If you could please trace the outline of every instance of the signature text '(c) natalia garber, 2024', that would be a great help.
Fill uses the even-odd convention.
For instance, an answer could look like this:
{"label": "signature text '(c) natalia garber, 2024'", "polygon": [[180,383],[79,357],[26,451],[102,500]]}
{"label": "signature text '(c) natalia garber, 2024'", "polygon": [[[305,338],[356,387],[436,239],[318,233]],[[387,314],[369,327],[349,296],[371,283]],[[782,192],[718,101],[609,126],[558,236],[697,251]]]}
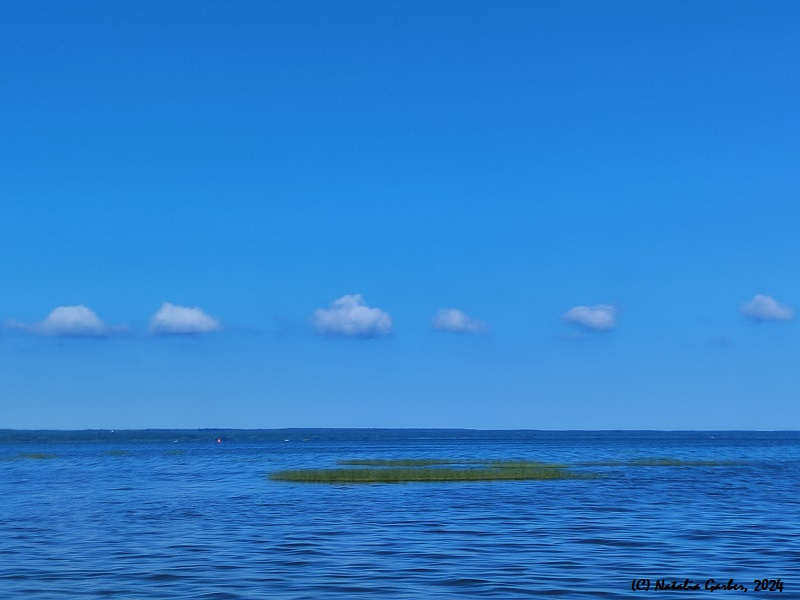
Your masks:
{"label": "signature text '(c) natalia garber, 2024'", "polygon": [[722,580],[710,578],[701,583],[690,579],[681,580],[664,578],[652,580],[648,578],[639,578],[631,580],[631,589],[635,592],[640,591],[644,592],[651,591],[734,591],[747,593],[748,591],[761,592],[783,592],[783,583],[781,579],[753,579],[751,585],[748,580],[747,584],[738,583],[734,579]]}

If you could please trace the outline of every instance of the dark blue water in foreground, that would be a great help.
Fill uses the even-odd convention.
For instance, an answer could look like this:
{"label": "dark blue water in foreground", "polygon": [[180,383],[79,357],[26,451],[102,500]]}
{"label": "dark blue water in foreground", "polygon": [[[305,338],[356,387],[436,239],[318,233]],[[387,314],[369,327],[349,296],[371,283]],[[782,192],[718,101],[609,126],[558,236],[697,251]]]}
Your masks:
{"label": "dark blue water in foreground", "polygon": [[[758,597],[800,598],[800,434],[796,432],[488,432],[417,430],[296,430],[245,432],[208,430],[149,432],[0,432],[0,598],[311,598],[491,598]],[[332,466],[341,458],[405,458],[525,459],[573,464],[664,457],[692,460],[743,461],[734,465],[679,467],[608,466],[576,468],[605,475],[589,480],[353,485],[300,484],[270,481],[267,474],[285,468]],[[745,585],[749,591],[654,591],[659,579],[704,584],[708,578]],[[754,579],[781,578],[784,592],[755,593]],[[650,579],[650,591],[632,592],[633,579]]]}

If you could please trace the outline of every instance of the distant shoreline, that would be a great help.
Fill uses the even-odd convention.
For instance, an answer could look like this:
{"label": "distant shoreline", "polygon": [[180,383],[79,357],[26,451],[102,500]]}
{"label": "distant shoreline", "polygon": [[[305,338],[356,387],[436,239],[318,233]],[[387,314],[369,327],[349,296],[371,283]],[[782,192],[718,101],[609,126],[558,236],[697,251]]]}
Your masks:
{"label": "distant shoreline", "polygon": [[757,438],[761,436],[795,438],[800,436],[799,430],[770,431],[744,430],[539,430],[532,429],[494,430],[443,428],[292,428],[266,429],[202,428],[194,429],[149,429],[93,429],[71,430],[41,429],[0,429],[0,443],[45,442],[215,442],[219,439],[223,442],[282,442],[291,441],[318,442],[338,440],[364,441],[421,440],[488,440],[529,441],[563,439],[631,439],[642,438],[681,439],[706,435],[718,441],[728,438],[742,437]]}

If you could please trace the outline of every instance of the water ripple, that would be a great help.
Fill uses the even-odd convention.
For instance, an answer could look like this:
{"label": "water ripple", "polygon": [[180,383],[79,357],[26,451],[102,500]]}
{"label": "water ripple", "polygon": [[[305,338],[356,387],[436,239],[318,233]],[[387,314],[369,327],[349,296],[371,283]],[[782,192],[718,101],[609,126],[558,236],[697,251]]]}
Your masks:
{"label": "water ripple", "polygon": [[[790,586],[782,597],[798,596],[800,553],[800,440],[772,444],[729,435],[713,442],[699,434],[652,440],[634,436],[609,439],[566,434],[543,441],[480,441],[326,442],[298,444],[185,445],[179,455],[166,453],[164,444],[115,445],[113,454],[95,444],[66,444],[1,448],[4,456],[38,453],[58,455],[56,459],[0,461],[0,479],[14,490],[0,497],[0,586],[4,597],[33,599],[102,597],[242,599],[264,598],[325,600],[366,596],[385,598],[633,598],[632,578],[751,579],[780,576]],[[279,468],[335,463],[338,458],[392,456],[510,457],[553,462],[625,461],[637,457],[666,455],[688,460],[738,460],[741,464],[717,467],[605,467],[607,477],[597,480],[336,486],[296,485],[269,481],[263,475]]]}

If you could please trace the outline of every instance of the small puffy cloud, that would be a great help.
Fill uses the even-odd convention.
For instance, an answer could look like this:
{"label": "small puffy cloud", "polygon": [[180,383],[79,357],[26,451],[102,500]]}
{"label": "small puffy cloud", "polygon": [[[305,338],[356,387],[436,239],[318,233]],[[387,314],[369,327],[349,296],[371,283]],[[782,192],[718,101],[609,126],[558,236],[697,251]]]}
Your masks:
{"label": "small puffy cloud", "polygon": [[164,303],[155,315],[150,319],[149,330],[154,335],[181,334],[194,334],[211,332],[221,329],[221,323],[198,307],[188,307]]}
{"label": "small puffy cloud", "polygon": [[370,338],[390,334],[392,329],[392,320],[389,314],[378,308],[368,307],[360,294],[344,296],[332,302],[329,308],[315,310],[312,319],[315,327],[319,333],[332,336]]}
{"label": "small puffy cloud", "polygon": [[11,321],[7,326],[43,335],[62,337],[103,337],[109,335],[120,328],[110,328],[100,319],[94,311],[83,305],[63,306],[53,309],[44,320],[28,325]]}
{"label": "small puffy cloud", "polygon": [[755,295],[752,300],[741,307],[741,313],[746,317],[756,322],[771,321],[787,321],[792,320],[794,316],[791,308],[785,305],[779,303],[769,296],[763,295]]}
{"label": "small puffy cloud", "polygon": [[613,305],[601,304],[594,306],[576,306],[567,311],[561,318],[566,322],[575,325],[587,331],[596,332],[609,331],[615,328],[617,324],[617,310]]}
{"label": "small puffy cloud", "polygon": [[471,318],[466,313],[454,308],[446,308],[438,311],[434,317],[432,323],[432,327],[438,331],[479,333],[487,331],[488,327],[485,322]]}

